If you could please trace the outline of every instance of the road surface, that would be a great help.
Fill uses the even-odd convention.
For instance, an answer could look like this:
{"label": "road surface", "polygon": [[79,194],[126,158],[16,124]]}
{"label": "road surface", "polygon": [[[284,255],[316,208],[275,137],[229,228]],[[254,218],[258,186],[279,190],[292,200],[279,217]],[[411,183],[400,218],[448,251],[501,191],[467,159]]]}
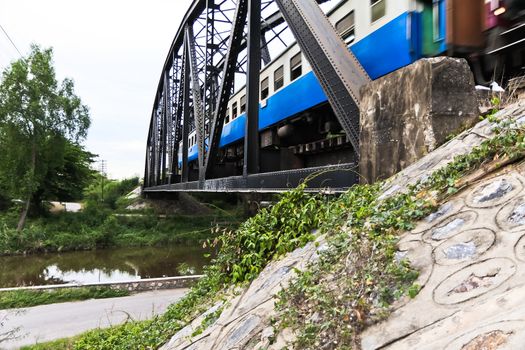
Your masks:
{"label": "road surface", "polygon": [[106,327],[124,322],[129,316],[134,320],[142,320],[150,318],[155,314],[163,313],[169,305],[181,298],[187,291],[187,289],[175,289],[173,290],[161,290],[141,293],[126,297],[92,300],[45,305],[22,309],[0,310],[0,333],[0,338],[2,338],[1,334],[19,327],[17,334],[20,338],[0,343],[0,349],[17,349],[22,346],[73,336],[98,327]]}

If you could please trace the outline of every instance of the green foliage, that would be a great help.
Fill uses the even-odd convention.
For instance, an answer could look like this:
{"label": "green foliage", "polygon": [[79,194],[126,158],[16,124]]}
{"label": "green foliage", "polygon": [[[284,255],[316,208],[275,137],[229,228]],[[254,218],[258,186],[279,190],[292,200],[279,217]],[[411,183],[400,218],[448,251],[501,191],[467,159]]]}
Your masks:
{"label": "green foliage", "polygon": [[[27,58],[16,61],[2,73],[2,79],[0,83],[0,151],[0,180],[2,193],[12,198],[21,199],[26,202],[18,224],[19,231],[24,225],[30,202],[35,200],[35,194],[42,188],[47,176],[63,169],[66,163],[67,145],[71,146],[86,136],[90,121],[88,109],[74,92],[73,80],[66,79],[60,83],[57,81],[52,61],[52,50],[33,45]],[[56,181],[61,176],[55,176]]]}
{"label": "green foliage", "polygon": [[210,326],[216,322],[222,313],[224,307],[220,307],[222,308],[219,308],[215,311],[210,313],[203,319],[201,324],[196,328],[192,334],[193,337],[198,335],[200,334]]}
{"label": "green foliage", "polygon": [[[75,201],[79,201],[83,199],[83,190],[93,181],[96,172],[90,168],[94,161],[95,155],[85,150],[84,146],[67,140],[63,140],[64,144],[60,149],[55,149],[52,153],[56,163],[54,167],[48,167],[48,171],[43,181],[35,195],[35,200],[54,200],[66,202]],[[64,152],[59,154],[58,151]]]}
{"label": "green foliage", "polygon": [[33,345],[20,347],[20,350],[72,350],[75,342],[77,338],[73,337],[74,338],[65,338],[43,343],[38,343]]}
{"label": "green foliage", "polygon": [[[272,207],[262,210],[254,217],[248,220],[235,231],[223,230],[222,234],[213,244],[219,249],[218,258],[204,270],[205,277],[199,280],[183,299],[170,307],[164,315],[156,317],[152,320],[141,322],[129,322],[123,325],[107,329],[94,330],[83,335],[75,342],[74,349],[131,349],[156,348],[163,344],[177,331],[212,305],[215,300],[222,298],[224,289],[231,283],[249,281],[256,277],[261,269],[274,258],[303,245],[314,237],[312,231],[320,225],[324,217],[322,208],[326,205],[326,198],[304,192],[305,184],[282,195],[280,201]],[[204,321],[198,331],[204,331],[221,312],[218,311]]]}
{"label": "green foliage", "polygon": [[118,297],[129,295],[129,292],[124,290],[117,290],[105,287],[84,287],[80,288],[69,288],[49,290],[21,290],[0,292],[0,309],[22,308],[40,305],[73,301],[77,301],[91,299],[96,299]]}
{"label": "green foliage", "polygon": [[130,203],[122,196],[125,196],[139,185],[139,178],[137,177],[121,180],[111,180],[99,173],[91,184],[85,189],[84,194],[85,198],[88,202],[88,205],[104,206],[113,209],[121,208],[126,206]]}
{"label": "green foliage", "polygon": [[245,222],[235,231],[225,231],[214,243],[222,248],[216,262],[222,268],[224,273],[229,275],[233,283],[238,282],[249,281],[255,278],[266,264],[274,258],[304,245],[313,238],[313,230],[317,228],[323,219],[322,208],[323,202],[319,196],[307,194],[304,189],[307,185],[303,184],[297,188],[283,194],[278,202],[269,208],[264,208],[256,215]]}
{"label": "green foliage", "polygon": [[203,216],[191,216],[177,215],[160,218],[153,214],[116,214],[107,208],[92,205],[77,213],[62,213],[39,218],[31,219],[22,231],[18,232],[12,227],[16,220],[17,213],[8,213],[0,214],[0,255],[23,254],[42,252],[79,250],[112,247],[153,246],[172,244],[185,244],[202,242],[213,236],[211,230],[219,221],[222,226],[237,225],[236,218],[225,217],[223,212],[213,213]]}
{"label": "green foliage", "polygon": [[184,262],[179,264],[178,263],[177,270],[178,274],[182,276],[187,275],[195,275],[195,268]]}
{"label": "green foliage", "polygon": [[409,194],[401,194],[379,201],[380,184],[356,186],[336,200],[327,208],[329,220],[323,227],[323,232],[327,233],[327,249],[322,252],[318,262],[305,271],[298,272],[298,276],[287,289],[280,293],[277,307],[282,313],[278,326],[282,328],[291,327],[299,333],[296,348],[314,348],[318,346],[319,339],[323,339],[323,344],[338,344],[339,348],[349,348],[356,345],[355,335],[364,327],[366,319],[383,317],[389,304],[406,293],[417,276],[406,261],[395,259],[398,232],[410,229],[413,221],[429,212],[433,207],[424,200]]}

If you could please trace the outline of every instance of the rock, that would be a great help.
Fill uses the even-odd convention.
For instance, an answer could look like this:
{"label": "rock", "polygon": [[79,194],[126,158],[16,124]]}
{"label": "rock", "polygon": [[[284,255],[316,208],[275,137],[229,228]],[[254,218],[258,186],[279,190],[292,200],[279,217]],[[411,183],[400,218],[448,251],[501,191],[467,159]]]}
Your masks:
{"label": "rock", "polygon": [[437,228],[432,231],[432,239],[436,240],[440,240],[449,236],[460,228],[465,224],[465,220],[461,218],[456,218],[445,225],[441,227]]}
{"label": "rock", "polygon": [[490,183],[480,189],[476,194],[472,200],[476,203],[480,203],[490,201],[494,199],[500,198],[511,191],[514,187],[504,179],[500,179]]}
{"label": "rock", "polygon": [[453,259],[460,260],[472,257],[476,252],[476,245],[472,242],[468,242],[466,243],[459,243],[447,248],[444,252],[447,259]]}

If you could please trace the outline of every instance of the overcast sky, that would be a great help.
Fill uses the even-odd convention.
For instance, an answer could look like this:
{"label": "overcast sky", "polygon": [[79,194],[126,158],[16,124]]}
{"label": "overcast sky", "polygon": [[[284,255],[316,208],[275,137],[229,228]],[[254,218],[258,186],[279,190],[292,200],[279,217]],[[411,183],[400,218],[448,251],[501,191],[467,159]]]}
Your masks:
{"label": "overcast sky", "polygon": [[[128,0],[48,0],[0,0],[0,23],[23,54],[27,55],[31,42],[46,47],[53,47],[55,66],[59,78],[70,77],[75,81],[76,92],[90,108],[92,124],[85,144],[89,150],[107,161],[109,177],[122,178],[136,175],[143,176],[146,140],[153,99],[164,61],[173,38],[191,0],[152,0],[148,1]],[[0,30],[0,69],[2,70],[20,56]]]}

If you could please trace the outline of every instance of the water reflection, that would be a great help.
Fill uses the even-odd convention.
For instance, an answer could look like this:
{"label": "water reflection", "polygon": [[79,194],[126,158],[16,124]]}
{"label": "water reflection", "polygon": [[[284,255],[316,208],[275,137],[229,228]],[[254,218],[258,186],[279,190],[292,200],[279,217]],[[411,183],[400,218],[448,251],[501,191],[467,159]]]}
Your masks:
{"label": "water reflection", "polygon": [[79,271],[69,270],[63,271],[56,265],[50,265],[44,269],[42,276],[46,281],[66,281],[86,284],[86,283],[109,282],[114,282],[134,280],[139,280],[141,277],[137,270],[133,273],[118,270],[118,269],[107,272],[100,269],[95,269],[89,270],[83,269]]}
{"label": "water reflection", "polygon": [[131,280],[179,275],[178,268],[182,262],[197,273],[202,273],[202,267],[210,260],[202,256],[207,252],[199,247],[180,246],[168,248],[157,247],[135,248],[124,248],[103,250],[34,255],[28,256],[0,257],[0,287],[8,287],[33,285],[56,284],[72,282],[82,283],[105,282]]}

